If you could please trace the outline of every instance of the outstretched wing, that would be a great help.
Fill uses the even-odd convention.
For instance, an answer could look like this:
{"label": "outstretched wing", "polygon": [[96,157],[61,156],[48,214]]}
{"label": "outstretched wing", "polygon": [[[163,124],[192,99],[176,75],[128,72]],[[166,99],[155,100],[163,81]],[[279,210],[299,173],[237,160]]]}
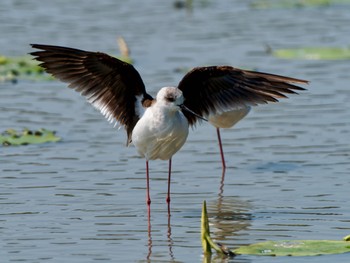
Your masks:
{"label": "outstretched wing", "polygon": [[[183,91],[184,101],[184,105],[201,116],[207,117],[210,114],[220,113],[247,105],[253,106],[259,104],[278,101],[278,98],[286,98],[286,94],[296,94],[295,90],[303,90],[305,89],[290,83],[306,84],[309,81],[260,72],[244,70],[228,66],[212,66],[210,67],[198,67],[193,69],[185,75],[179,84],[178,88]],[[193,125],[198,119],[195,115],[184,112],[190,124]]]}
{"label": "outstretched wing", "polygon": [[92,52],[76,49],[64,47],[47,45],[32,44],[31,47],[42,50],[30,53],[39,61],[43,63],[39,64],[49,73],[60,80],[69,83],[69,87],[79,92],[110,121],[116,120],[126,128],[128,136],[128,143],[130,143],[131,134],[133,129],[141,114],[138,110],[142,107],[142,103],[146,100],[152,100],[152,97],[146,93],[144,84],[137,70],[131,65],[106,54],[98,52]]}

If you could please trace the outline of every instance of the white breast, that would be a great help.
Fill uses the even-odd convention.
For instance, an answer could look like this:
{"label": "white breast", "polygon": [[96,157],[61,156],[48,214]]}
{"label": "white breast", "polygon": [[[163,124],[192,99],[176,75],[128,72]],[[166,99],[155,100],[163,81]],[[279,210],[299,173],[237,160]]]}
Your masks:
{"label": "white breast", "polygon": [[145,112],[142,118],[138,122],[134,128],[132,135],[132,140],[140,155],[144,157],[148,160],[160,159],[167,160],[171,158],[183,145],[187,139],[189,126],[187,120],[181,111],[169,111],[163,107],[149,107]]}

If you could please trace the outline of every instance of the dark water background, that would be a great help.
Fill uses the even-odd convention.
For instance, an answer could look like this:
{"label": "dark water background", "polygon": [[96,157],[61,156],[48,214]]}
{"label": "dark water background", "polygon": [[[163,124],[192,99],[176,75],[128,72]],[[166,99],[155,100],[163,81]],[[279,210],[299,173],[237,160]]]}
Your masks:
{"label": "dark water background", "polygon": [[[116,129],[78,95],[59,82],[38,82],[22,80],[16,84],[0,82],[0,130],[9,128],[52,129],[63,139],[60,143],[11,147],[0,147],[0,262],[199,262],[203,261],[200,240],[200,214],[203,200],[207,200],[210,217],[212,237],[232,247],[267,240],[292,239],[340,239],[350,233],[350,205],[349,200],[350,178],[350,88],[349,61],[312,61],[276,59],[265,52],[266,45],[276,48],[285,48],[311,46],[329,46],[344,47],[350,44],[350,7],[337,5],[325,7],[256,10],[249,7],[250,1],[194,1],[193,10],[175,9],[172,1],[111,1],[66,1],[2,0],[0,7],[0,53],[9,56],[20,56],[31,51],[28,43],[41,43],[62,45],[117,54],[116,36],[123,36],[129,45],[136,67],[142,76],[149,92],[154,95],[161,86],[177,85],[184,73],[177,69],[203,65],[226,64],[311,80],[307,91],[276,104],[257,107],[234,128],[222,132],[228,167],[224,184],[221,183],[221,167],[215,129],[206,123],[192,130],[185,146],[173,157],[172,215],[169,223],[165,201],[167,161],[151,161],[152,229],[150,238],[148,233],[145,194],[144,160],[138,157],[133,147],[125,148],[125,131]],[[234,259],[222,259],[213,254],[212,262],[347,262],[350,258],[348,254],[321,257],[283,258],[240,256]]]}

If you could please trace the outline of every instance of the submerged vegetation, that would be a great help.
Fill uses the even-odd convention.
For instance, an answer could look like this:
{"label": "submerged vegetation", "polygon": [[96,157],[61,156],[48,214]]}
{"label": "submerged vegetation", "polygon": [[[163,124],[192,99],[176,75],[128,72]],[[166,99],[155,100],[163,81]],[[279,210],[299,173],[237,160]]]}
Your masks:
{"label": "submerged vegetation", "polygon": [[32,60],[32,57],[28,55],[24,56],[16,57],[8,57],[0,55],[0,82],[10,81],[15,83],[19,78],[23,79],[42,80],[46,80],[53,79],[49,75],[45,73],[43,69],[40,67],[36,61]]}

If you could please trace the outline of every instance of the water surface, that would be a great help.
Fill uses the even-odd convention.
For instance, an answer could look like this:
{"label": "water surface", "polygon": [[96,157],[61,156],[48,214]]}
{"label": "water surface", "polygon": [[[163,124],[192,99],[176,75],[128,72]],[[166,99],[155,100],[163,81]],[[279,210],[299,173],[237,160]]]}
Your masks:
{"label": "water surface", "polygon": [[[347,6],[332,6],[321,8],[254,10],[249,7],[249,1],[194,1],[193,11],[174,9],[171,1],[88,1],[75,3],[55,0],[47,2],[3,0],[0,9],[0,54],[11,56],[20,56],[31,51],[28,43],[42,43],[63,45],[118,54],[116,37],[121,34],[129,44],[136,67],[142,76],[149,92],[154,95],[161,86],[178,84],[185,71],[177,70],[202,65],[226,64],[307,79],[311,81],[307,91],[276,104],[257,107],[233,129],[222,131],[228,168],[223,182],[215,129],[208,124],[204,124],[191,131],[187,143],[173,158],[173,171],[171,217],[168,221],[166,202],[167,161],[151,161],[151,189],[152,205],[151,230],[149,234],[145,201],[145,164],[133,147],[125,147],[126,137],[124,131],[114,128],[78,95],[59,82],[34,82],[21,80],[17,83],[0,83],[0,122],[2,128],[54,129],[62,139],[60,143],[0,148],[0,212],[1,258],[3,262],[169,262],[203,262],[200,238],[200,215],[203,200],[207,200],[213,238],[231,247],[268,240],[293,239],[339,239],[350,233],[349,189],[350,185],[350,154],[349,61],[294,61],[275,59],[265,52],[266,45],[276,48],[315,46],[346,46],[350,41],[348,31],[350,13]],[[330,262],[345,262],[349,254],[309,258],[281,258],[242,256],[232,259],[223,259],[213,254],[212,262]]]}

